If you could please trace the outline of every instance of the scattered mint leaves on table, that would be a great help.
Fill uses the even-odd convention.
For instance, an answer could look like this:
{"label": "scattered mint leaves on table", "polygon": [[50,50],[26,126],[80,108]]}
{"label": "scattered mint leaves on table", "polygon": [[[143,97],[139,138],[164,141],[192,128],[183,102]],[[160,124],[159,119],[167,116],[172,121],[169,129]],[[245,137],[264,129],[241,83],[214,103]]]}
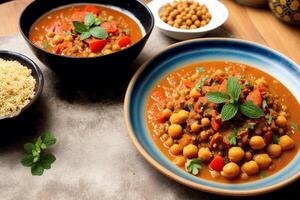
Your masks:
{"label": "scattered mint leaves on table", "polygon": [[45,134],[37,138],[36,142],[34,143],[25,143],[24,146],[25,154],[22,159],[21,162],[23,166],[27,167],[31,167],[31,171],[32,175],[37,176],[41,176],[43,173],[45,169],[50,169],[52,164],[56,159],[54,155],[50,153],[45,153],[45,150],[50,146],[56,143],[56,139],[53,134],[46,132]]}

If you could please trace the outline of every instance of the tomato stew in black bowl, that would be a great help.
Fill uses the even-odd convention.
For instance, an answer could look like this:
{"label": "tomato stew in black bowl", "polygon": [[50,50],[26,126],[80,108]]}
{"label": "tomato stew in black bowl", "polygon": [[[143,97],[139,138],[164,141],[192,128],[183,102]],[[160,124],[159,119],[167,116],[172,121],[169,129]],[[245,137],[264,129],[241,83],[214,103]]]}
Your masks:
{"label": "tomato stew in black bowl", "polygon": [[47,66],[59,74],[70,76],[75,74],[86,75],[96,74],[94,72],[113,71],[126,71],[128,64],[132,63],[142,50],[152,31],[154,23],[154,20],[150,10],[141,2],[134,0],[123,1],[121,0],[88,0],[83,2],[82,0],[63,0],[59,1],[45,0],[36,0],[26,7],[20,18],[19,25],[22,35],[37,57]]}

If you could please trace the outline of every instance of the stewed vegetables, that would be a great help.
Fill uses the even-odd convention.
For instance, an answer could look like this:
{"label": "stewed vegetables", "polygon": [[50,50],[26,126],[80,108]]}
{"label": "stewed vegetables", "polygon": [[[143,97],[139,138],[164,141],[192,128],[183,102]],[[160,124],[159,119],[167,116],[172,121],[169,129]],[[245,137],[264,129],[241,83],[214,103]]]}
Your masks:
{"label": "stewed vegetables", "polygon": [[50,12],[37,21],[32,27],[30,33],[30,40],[38,46],[52,53],[68,56],[85,57],[92,57],[114,53],[130,46],[142,38],[142,32],[138,24],[130,17],[125,14],[111,8],[94,5],[75,5],[77,4],[58,9]]}
{"label": "stewed vegetables", "polygon": [[283,85],[270,76],[254,68],[239,64],[227,62],[212,62],[210,63],[201,63],[199,68],[196,63],[172,73],[162,80],[153,90],[147,104],[147,120],[153,139],[167,157],[171,159],[173,163],[194,175],[212,180],[227,182],[244,182],[271,175],[286,165],[297,152],[298,147],[295,141],[300,138],[298,129],[300,108],[297,101]]}

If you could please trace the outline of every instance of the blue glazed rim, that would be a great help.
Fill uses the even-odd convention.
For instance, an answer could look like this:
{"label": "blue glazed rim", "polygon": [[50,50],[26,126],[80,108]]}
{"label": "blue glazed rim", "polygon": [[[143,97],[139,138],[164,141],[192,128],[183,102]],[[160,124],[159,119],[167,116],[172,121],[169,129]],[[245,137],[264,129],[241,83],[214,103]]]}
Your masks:
{"label": "blue glazed rim", "polygon": [[273,175],[263,179],[247,183],[237,184],[227,184],[210,181],[193,176],[185,172],[173,164],[160,152],[152,140],[146,125],[145,115],[145,107],[147,99],[151,90],[161,78],[184,65],[193,62],[224,60],[242,63],[250,65],[268,73],[280,81],[289,88],[296,98],[299,103],[300,101],[300,76],[300,69],[298,65],[291,60],[283,55],[267,47],[251,42],[235,39],[213,38],[207,39],[197,39],[178,43],[170,46],[146,62],[134,75],[128,87],[125,98],[124,109],[125,120],[129,136],[138,150],[147,161],[162,173],[178,182],[190,187],[212,193],[233,196],[247,196],[261,194],[276,190],[296,180],[300,177],[300,154],[298,153],[292,161],[284,168]]}

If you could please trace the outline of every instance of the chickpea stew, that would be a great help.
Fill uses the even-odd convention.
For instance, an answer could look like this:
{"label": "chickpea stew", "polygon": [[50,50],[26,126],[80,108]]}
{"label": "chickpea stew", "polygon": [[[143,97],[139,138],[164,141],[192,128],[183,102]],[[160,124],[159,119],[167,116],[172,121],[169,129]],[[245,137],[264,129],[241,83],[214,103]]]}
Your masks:
{"label": "chickpea stew", "polygon": [[198,2],[190,0],[178,0],[180,1],[175,1],[171,4],[172,3],[169,3],[163,6],[160,10],[159,15],[161,19],[162,20],[169,25],[180,29],[196,29],[202,27],[206,25],[210,22],[212,17],[206,5],[202,5]]}
{"label": "chickpea stew", "polygon": [[242,183],[257,180],[272,175],[287,165],[297,153],[299,148],[300,132],[298,128],[300,121],[300,106],[296,99],[284,85],[269,75],[255,68],[237,63],[216,61],[210,62],[191,64],[171,73],[160,81],[151,92],[147,102],[146,113],[147,124],[152,138],[162,153],[176,165],[187,172],[204,179],[228,183]]}
{"label": "chickpea stew", "polygon": [[105,55],[119,51],[128,47],[140,40],[143,36],[143,32],[136,21],[124,13],[108,7],[93,5],[75,4],[51,11],[36,21],[32,27],[29,36],[30,40],[38,46],[49,52],[66,56],[83,57],[91,57]]}

